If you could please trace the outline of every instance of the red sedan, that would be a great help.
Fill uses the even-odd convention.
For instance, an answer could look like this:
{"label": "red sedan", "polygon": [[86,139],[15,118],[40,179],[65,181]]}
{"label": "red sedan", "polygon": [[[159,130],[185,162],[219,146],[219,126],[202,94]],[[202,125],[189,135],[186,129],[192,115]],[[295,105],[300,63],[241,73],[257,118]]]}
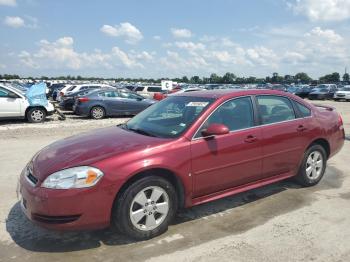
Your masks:
{"label": "red sedan", "polygon": [[324,174],[327,160],[339,151],[344,143],[345,136],[341,116],[331,107],[316,107],[293,95],[282,92],[269,90],[220,90],[216,91],[202,91],[177,94],[153,105],[122,125],[98,130],[64,139],[47,146],[37,153],[24,169],[20,177],[21,207],[29,219],[45,227],[61,230],[72,229],[94,229],[115,225],[121,232],[137,239],[147,239],[160,234],[166,230],[178,208],[189,207],[293,177],[304,186],[313,186],[319,182]]}

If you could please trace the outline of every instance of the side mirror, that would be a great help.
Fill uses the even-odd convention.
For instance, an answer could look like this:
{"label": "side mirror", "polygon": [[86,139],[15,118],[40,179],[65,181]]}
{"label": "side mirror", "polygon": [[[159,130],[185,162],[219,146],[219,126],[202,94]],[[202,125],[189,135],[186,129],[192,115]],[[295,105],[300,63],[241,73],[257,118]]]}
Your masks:
{"label": "side mirror", "polygon": [[9,92],[8,95],[9,98],[14,98],[15,99],[19,97],[15,94],[16,93],[11,92]]}
{"label": "side mirror", "polygon": [[228,134],[229,132],[229,128],[226,126],[222,124],[212,123],[214,124],[210,124],[207,129],[204,130],[200,133],[204,136],[202,137],[209,137],[213,136],[220,135]]}

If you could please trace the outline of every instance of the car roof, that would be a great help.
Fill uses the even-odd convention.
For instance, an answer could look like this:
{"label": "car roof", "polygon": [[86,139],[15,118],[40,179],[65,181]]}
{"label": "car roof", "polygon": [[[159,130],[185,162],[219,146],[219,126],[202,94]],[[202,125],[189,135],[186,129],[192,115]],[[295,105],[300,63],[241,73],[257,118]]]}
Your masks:
{"label": "car roof", "polygon": [[192,92],[175,93],[172,95],[177,96],[199,97],[212,98],[218,99],[221,98],[229,98],[242,96],[249,95],[257,95],[261,94],[280,95],[289,96],[289,94],[285,92],[276,90],[262,89],[219,89],[217,90],[208,90]]}

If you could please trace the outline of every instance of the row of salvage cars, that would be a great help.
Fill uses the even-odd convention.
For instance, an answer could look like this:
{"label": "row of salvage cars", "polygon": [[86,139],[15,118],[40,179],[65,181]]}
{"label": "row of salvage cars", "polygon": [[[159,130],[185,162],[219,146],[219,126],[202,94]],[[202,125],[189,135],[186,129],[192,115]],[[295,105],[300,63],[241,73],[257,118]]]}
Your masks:
{"label": "row of salvage cars", "polygon": [[75,86],[75,90],[66,91],[65,93],[61,92],[59,98],[58,97],[60,109],[73,111],[77,115],[89,117],[95,119],[100,119],[109,116],[135,115],[151,105],[155,102],[155,100],[147,98],[125,88],[105,85],[85,85],[81,86]]}
{"label": "row of salvage cars", "polygon": [[298,96],[302,98],[307,98],[311,100],[321,100],[332,99],[336,101],[342,101],[340,100],[350,101],[350,85],[346,85],[341,87],[340,88],[333,84],[323,84],[313,88],[307,85],[303,86],[295,86],[287,88],[287,92],[291,93]]}

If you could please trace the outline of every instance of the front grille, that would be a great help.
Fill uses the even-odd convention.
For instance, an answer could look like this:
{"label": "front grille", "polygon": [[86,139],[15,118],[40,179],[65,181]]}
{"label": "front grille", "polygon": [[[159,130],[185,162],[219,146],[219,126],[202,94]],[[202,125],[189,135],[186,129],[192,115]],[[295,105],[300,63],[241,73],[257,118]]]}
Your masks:
{"label": "front grille", "polygon": [[37,221],[42,223],[51,224],[63,224],[73,222],[79,219],[80,215],[61,216],[49,216],[38,214],[32,214],[32,218]]}
{"label": "front grille", "polygon": [[345,97],[345,94],[338,94],[335,96],[340,97]]}

